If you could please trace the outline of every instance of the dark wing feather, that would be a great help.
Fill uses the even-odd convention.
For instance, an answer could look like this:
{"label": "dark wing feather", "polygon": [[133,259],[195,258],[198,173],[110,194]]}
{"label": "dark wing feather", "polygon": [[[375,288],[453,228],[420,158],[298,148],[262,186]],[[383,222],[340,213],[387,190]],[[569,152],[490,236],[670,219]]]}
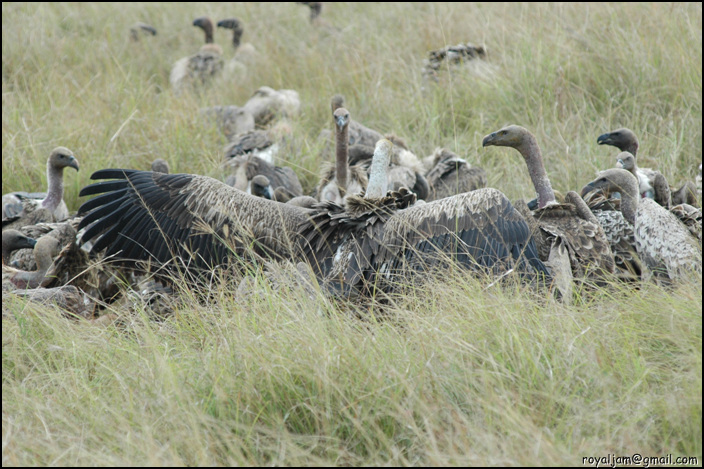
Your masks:
{"label": "dark wing feather", "polygon": [[288,256],[287,246],[292,246],[287,237],[305,217],[305,210],[250,196],[208,177],[185,174],[168,174],[131,170],[102,170],[93,174],[92,179],[108,177],[116,180],[93,184],[84,188],[79,195],[104,194],[83,204],[78,212],[85,215],[78,228],[87,228],[81,239],[83,243],[97,238],[92,249],[93,254],[106,248],[106,254],[129,264],[139,261],[148,261],[163,265],[176,259],[190,269],[209,269],[223,262],[231,255],[242,256],[249,253],[248,247],[254,246],[253,254]]}

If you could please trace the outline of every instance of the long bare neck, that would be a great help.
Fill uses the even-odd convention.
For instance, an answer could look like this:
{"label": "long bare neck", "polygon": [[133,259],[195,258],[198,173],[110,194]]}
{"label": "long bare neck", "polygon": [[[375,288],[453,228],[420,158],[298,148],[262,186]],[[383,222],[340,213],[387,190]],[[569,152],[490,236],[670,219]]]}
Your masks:
{"label": "long bare neck", "polygon": [[379,198],[386,195],[388,188],[388,168],[390,158],[388,152],[381,150],[383,151],[375,151],[371,164],[369,181],[365,193],[365,198]]}
{"label": "long bare neck", "polygon": [[348,124],[341,127],[336,125],[336,175],[337,185],[341,188],[346,191],[348,180]]}
{"label": "long bare neck", "polygon": [[42,202],[42,207],[52,211],[58,207],[63,198],[63,168],[58,168],[49,163],[47,165],[47,182],[48,184],[47,195]]}
{"label": "long bare neck", "polygon": [[551,185],[550,181],[547,175],[544,165],[541,152],[536,140],[532,135],[528,135],[516,149],[522,154],[527,164],[530,176],[537,194],[539,208],[542,208],[549,204],[555,203],[556,201]]}
{"label": "long bare neck", "polygon": [[206,44],[210,44],[214,42],[212,24],[206,24],[201,28],[204,30],[205,36],[205,40]]}

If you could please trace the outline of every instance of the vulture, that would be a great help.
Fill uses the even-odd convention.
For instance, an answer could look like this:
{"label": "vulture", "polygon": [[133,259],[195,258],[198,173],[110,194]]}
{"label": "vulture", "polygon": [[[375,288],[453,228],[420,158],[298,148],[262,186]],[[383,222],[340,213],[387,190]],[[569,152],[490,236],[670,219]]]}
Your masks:
{"label": "vulture", "polygon": [[637,252],[632,224],[626,220],[620,210],[620,199],[610,198],[602,191],[594,190],[581,194],[584,200],[602,228],[609,243],[614,256],[615,268],[615,273],[618,278],[625,281],[637,281],[645,276],[646,270]]}
{"label": "vulture", "polygon": [[259,54],[254,46],[250,43],[241,43],[241,39],[244,32],[242,22],[236,18],[229,18],[218,22],[216,26],[228,29],[233,30],[232,43],[235,50],[235,54],[233,58],[227,61],[225,65],[225,75],[230,80],[241,80],[246,74],[248,65],[253,65],[257,62]]}
{"label": "vulture", "polygon": [[[348,135],[349,145],[364,145],[368,147],[373,151],[378,140],[384,138],[382,134],[365,126],[357,121],[350,119],[349,124]],[[337,94],[331,98],[331,110],[333,115],[337,109],[344,108],[344,96]]]}
{"label": "vulture", "polygon": [[[251,193],[256,196],[279,202],[286,203],[297,197],[306,197],[304,196],[296,196],[282,186],[275,189],[272,186],[268,178],[264,175],[258,174],[251,181]],[[317,200],[313,199],[316,203],[317,203]]]}
{"label": "vulture", "polygon": [[[654,171],[655,175],[653,179],[654,199],[659,205],[670,210],[681,222],[685,224],[696,237],[701,240],[701,210],[697,208],[698,204],[694,192],[694,184],[690,182],[685,183],[679,191],[671,191],[667,181],[661,173]],[[623,152],[619,155],[617,167],[628,171],[638,179],[639,183],[639,191],[642,197],[644,197],[643,192],[642,179],[635,162],[633,155],[627,152]],[[686,201],[693,202],[691,204]]]}
{"label": "vulture", "polygon": [[10,256],[12,252],[19,249],[32,248],[36,245],[36,240],[28,237],[19,231],[14,229],[2,230],[2,261],[4,266],[10,263]]}
{"label": "vulture", "polygon": [[[162,267],[175,264],[191,274],[205,273],[229,260],[271,258],[297,261],[308,259],[323,281],[341,294],[359,292],[359,281],[376,277],[401,280],[410,273],[444,265],[449,257],[471,270],[504,272],[512,268],[528,274],[549,277],[544,264],[540,261],[527,224],[502,193],[494,189],[483,189],[404,209],[413,196],[407,192],[385,197],[378,203],[377,195],[384,193],[386,163],[382,162],[379,176],[372,175],[373,185],[366,198],[361,197],[352,213],[344,209],[304,208],[252,196],[208,177],[188,174],[164,174],[137,170],[107,169],[95,172],[90,178],[102,181],[84,187],[80,196],[99,195],[80,206],[79,213],[84,216],[78,229],[85,229],[80,242],[94,241],[91,251],[133,266],[141,261]],[[388,158],[391,143],[383,140],[376,145],[381,158]],[[342,251],[352,253],[352,257],[340,255]]]}
{"label": "vulture", "polygon": [[142,35],[149,35],[154,36],[157,34],[157,30],[153,26],[140,22],[136,22],[130,29],[130,37],[132,41],[137,42],[139,41]]}
{"label": "vulture", "polygon": [[671,197],[669,185],[663,175],[658,171],[650,170],[646,173],[637,166],[634,155],[629,152],[624,151],[617,155],[617,168],[625,169],[633,174],[637,179],[639,183],[639,192],[641,196],[653,199],[660,205],[665,207],[669,207],[671,203]]}
{"label": "vulture", "polygon": [[535,136],[522,126],[512,125],[485,136],[482,142],[483,146],[505,146],[515,148],[523,157],[538,197],[538,208],[531,213],[525,203],[516,206],[525,216],[532,229],[541,260],[550,262],[554,270],[561,272],[560,276],[556,279],[563,295],[569,297],[571,282],[568,277],[598,279],[614,272],[614,259],[609,244],[601,227],[596,219],[580,196],[572,190],[565,195],[565,203],[561,204],[557,202],[545,169],[540,149]]}
{"label": "vulture", "polygon": [[[75,227],[79,222],[71,218],[63,222],[53,223],[41,223],[34,225],[28,225],[18,229],[24,235],[34,239],[39,239],[48,236],[52,237],[58,240],[58,250],[69,244],[75,243],[76,235],[76,231]],[[35,256],[32,250],[28,249],[20,249],[10,256],[10,266],[23,270],[31,270],[36,269]]]}
{"label": "vulture", "polygon": [[[634,132],[626,128],[622,128],[611,132],[600,135],[596,142],[601,145],[604,144],[614,146],[618,148],[623,152],[628,152],[633,155],[635,163],[639,146],[639,142]],[[683,186],[676,190],[668,188],[671,194],[668,198],[675,204],[687,203],[698,207],[695,191],[695,186],[690,182],[686,182]],[[651,192],[643,191],[644,186],[648,184],[651,186],[656,183],[656,177],[660,173],[651,169],[643,168],[637,168],[637,175],[642,196],[645,197],[654,198],[655,194],[655,189]],[[657,202],[660,203],[666,198],[663,194]]]}
{"label": "vulture", "polygon": [[279,167],[272,164],[260,157],[253,154],[241,154],[231,158],[226,165],[232,168],[232,174],[225,179],[227,184],[247,193],[253,193],[252,181],[255,176],[259,175],[266,176],[274,191],[281,189],[293,197],[303,195],[303,190],[299,180],[295,172],[290,167]]}
{"label": "vulture", "polygon": [[366,172],[360,165],[348,166],[348,135],[350,119],[349,111],[344,108],[338,108],[332,113],[336,128],[336,149],[334,166],[325,167],[316,190],[316,198],[321,201],[332,201],[339,205],[343,205],[345,197],[349,194],[355,194],[362,191],[368,184]]}
{"label": "vulture", "polygon": [[267,86],[261,86],[245,104],[242,108],[253,116],[256,126],[263,127],[270,123],[277,117],[292,117],[299,114],[301,105],[299,94],[294,90],[289,89],[275,90]]}
{"label": "vulture", "polygon": [[17,269],[3,265],[2,269],[3,273],[3,292],[11,285],[20,289],[35,288],[46,285],[49,281],[45,276],[52,264],[54,256],[58,254],[59,246],[59,242],[56,238],[49,236],[45,236],[36,241],[34,248],[34,253],[36,264],[36,270],[32,271],[28,271]]}
{"label": "vulture", "polygon": [[638,191],[638,180],[628,171],[617,168],[601,172],[597,179],[585,186],[582,193],[598,189],[608,192],[619,192],[621,196],[620,208],[624,218],[633,225],[636,247],[641,258],[652,272],[657,276],[663,278],[675,279],[686,276],[693,271],[701,272],[701,253],[694,238],[687,229],[670,211],[647,198],[641,198]]}
{"label": "vulture", "polygon": [[437,82],[439,72],[445,69],[467,63],[476,59],[486,59],[486,50],[484,46],[478,46],[468,41],[466,44],[461,43],[453,46],[449,46],[428,52],[428,59],[424,60],[422,75]]}
{"label": "vulture", "polygon": [[225,157],[232,158],[242,155],[251,155],[256,156],[264,160],[270,164],[274,164],[277,156],[285,148],[290,150],[290,138],[292,134],[291,126],[285,121],[281,121],[268,130],[258,129],[253,129],[235,136],[231,138],[229,143],[224,147]]}
{"label": "vulture", "polygon": [[[423,169],[421,162],[408,148],[403,139],[393,134],[388,134],[383,137],[393,142],[389,169],[387,177],[390,189],[397,190],[402,187],[406,187],[416,194],[417,198],[425,200],[428,196],[430,190],[427,179],[422,175]],[[348,166],[360,165],[367,170],[367,176],[371,168],[371,163],[374,152],[374,147],[362,144],[356,144],[348,146]]]}
{"label": "vulture", "polygon": [[189,57],[185,57],[177,61],[172,68],[170,75],[170,82],[176,91],[180,92],[187,87],[195,87],[202,86],[209,82],[222,71],[224,64],[222,48],[213,42],[213,25],[211,19],[204,16],[194,19],[193,25],[201,28],[205,34],[205,45],[201,47],[199,52]]}
{"label": "vulture", "polygon": [[503,194],[494,189],[484,189],[420,205],[413,205],[416,196],[403,187],[400,191],[387,192],[388,181],[387,174],[393,143],[383,138],[376,144],[368,186],[364,195],[349,195],[346,208],[332,202],[324,202],[314,207],[309,222],[301,226],[305,257],[327,290],[341,296],[365,295],[374,289],[389,291],[413,274],[443,267],[454,261],[465,268],[486,273],[500,274],[514,268],[523,273],[549,277],[547,270],[539,259],[526,222]]}
{"label": "vulture", "polygon": [[68,217],[69,213],[63,198],[63,176],[64,168],[69,167],[79,170],[79,164],[72,151],[64,147],[57,147],[51,153],[47,161],[47,181],[48,187],[46,193],[37,193],[15,192],[3,195],[2,200],[3,207],[2,211],[3,229],[19,227],[40,222],[50,222],[62,220]]}
{"label": "vulture", "polygon": [[444,148],[437,148],[432,156],[434,164],[430,170],[425,175],[429,188],[429,194],[426,201],[435,200],[461,193],[467,192],[486,187],[487,183],[487,177],[486,173],[482,168],[476,167],[472,167],[468,162],[452,152]]}

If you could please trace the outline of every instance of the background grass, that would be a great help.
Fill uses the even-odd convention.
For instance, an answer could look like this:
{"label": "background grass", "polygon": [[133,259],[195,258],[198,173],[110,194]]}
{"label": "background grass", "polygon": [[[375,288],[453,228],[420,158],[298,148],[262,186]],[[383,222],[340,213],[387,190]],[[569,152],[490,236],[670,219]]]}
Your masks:
{"label": "background grass", "polygon": [[[629,455],[702,457],[702,329],[701,276],[668,289],[646,284],[637,290],[618,285],[578,297],[574,305],[564,306],[521,287],[493,286],[457,271],[397,295],[380,320],[374,305],[362,312],[296,286],[273,292],[261,274],[255,275],[256,294],[237,295],[237,279],[223,279],[206,303],[184,288],[177,294],[174,316],[156,322],[142,302],[114,307],[122,323],[105,328],[66,320],[57,312],[3,295],[3,464],[14,465],[250,465],[469,465],[581,465],[583,456]],[[640,137],[639,163],[659,169],[674,186],[695,175],[702,149],[702,4],[325,4],[322,17],[338,31],[309,25],[307,8],[293,4],[2,4],[2,168],[3,192],[44,186],[46,156],[58,144],[72,148],[81,163],[80,173],[66,172],[66,201],[73,210],[82,202],[77,195],[94,170],[110,167],[146,168],[156,156],[168,159],[174,171],[221,177],[223,137],[198,114],[203,106],[244,103],[260,85],[298,90],[303,110],[293,125],[298,153],[287,156],[308,191],[315,185],[320,165],[318,131],[331,127],[328,102],[333,93],[344,93],[352,117],[376,129],[401,135],[420,157],[443,145],[487,170],[490,184],[513,198],[533,196],[525,165],[514,150],[481,148],[481,137],[508,124],[521,124],[536,133],[555,189],[580,189],[598,170],[614,166],[616,149],[596,145],[597,135],[625,125]],[[218,19],[235,16],[245,23],[245,38],[262,54],[259,63],[236,80],[221,80],[201,95],[174,96],[167,80],[172,63],[199,48],[203,34],[189,24],[203,13]],[[440,73],[439,84],[425,82],[420,74],[427,51],[466,41],[487,45],[488,57],[484,72]],[[128,29],[136,20],[153,24],[160,32],[137,43],[129,42]],[[231,57],[230,36],[220,29],[215,38]]]}

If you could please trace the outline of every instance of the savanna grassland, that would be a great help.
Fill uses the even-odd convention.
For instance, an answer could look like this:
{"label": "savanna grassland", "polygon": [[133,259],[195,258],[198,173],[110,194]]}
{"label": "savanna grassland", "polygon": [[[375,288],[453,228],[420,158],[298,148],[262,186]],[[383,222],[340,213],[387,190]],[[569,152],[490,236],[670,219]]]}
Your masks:
{"label": "savanna grassland", "polygon": [[[585,456],[692,456],[702,463],[702,278],[690,278],[672,287],[612,285],[597,291],[578,292],[571,306],[559,303],[543,292],[450,271],[404,290],[386,305],[349,305],[295,285],[275,290],[253,266],[255,294],[237,294],[240,278],[224,278],[205,295],[179,283],[173,315],[155,321],[144,303],[104,311],[121,317],[117,324],[104,326],[65,318],[60,311],[3,295],[2,372],[2,463],[6,465],[581,465]],[[640,138],[639,165],[658,168],[674,186],[694,177],[702,152],[702,3],[604,4],[325,4],[322,17],[328,25],[310,25],[307,8],[294,4],[2,4],[2,192],[45,188],[45,159],[59,144],[74,150],[82,169],[65,173],[65,198],[72,211],[83,202],[77,195],[93,171],[108,167],[148,168],[154,157],[167,158],[173,171],[223,178],[223,136],[198,113],[200,108],[220,104],[243,104],[260,85],[298,90],[302,114],[292,123],[297,153],[287,157],[307,191],[315,185],[321,164],[319,130],[332,127],[328,99],[341,92],[352,117],[379,131],[397,133],[421,157],[443,145],[487,171],[489,183],[512,198],[535,196],[525,165],[514,149],[481,148],[481,137],[508,124],[522,124],[537,136],[554,189],[579,190],[598,170],[614,166],[617,149],[596,145],[598,135],[622,126],[632,128]],[[244,22],[244,38],[262,54],[257,64],[235,80],[219,80],[201,94],[174,95],[168,84],[173,62],[197,51],[204,38],[191,20],[206,13],[216,20],[236,16]],[[466,41],[487,45],[487,62],[480,70],[440,71],[438,83],[424,81],[420,71],[429,50]],[[139,20],[155,26],[159,34],[131,43],[128,29]],[[228,59],[233,53],[228,32],[219,29],[215,37]]]}

